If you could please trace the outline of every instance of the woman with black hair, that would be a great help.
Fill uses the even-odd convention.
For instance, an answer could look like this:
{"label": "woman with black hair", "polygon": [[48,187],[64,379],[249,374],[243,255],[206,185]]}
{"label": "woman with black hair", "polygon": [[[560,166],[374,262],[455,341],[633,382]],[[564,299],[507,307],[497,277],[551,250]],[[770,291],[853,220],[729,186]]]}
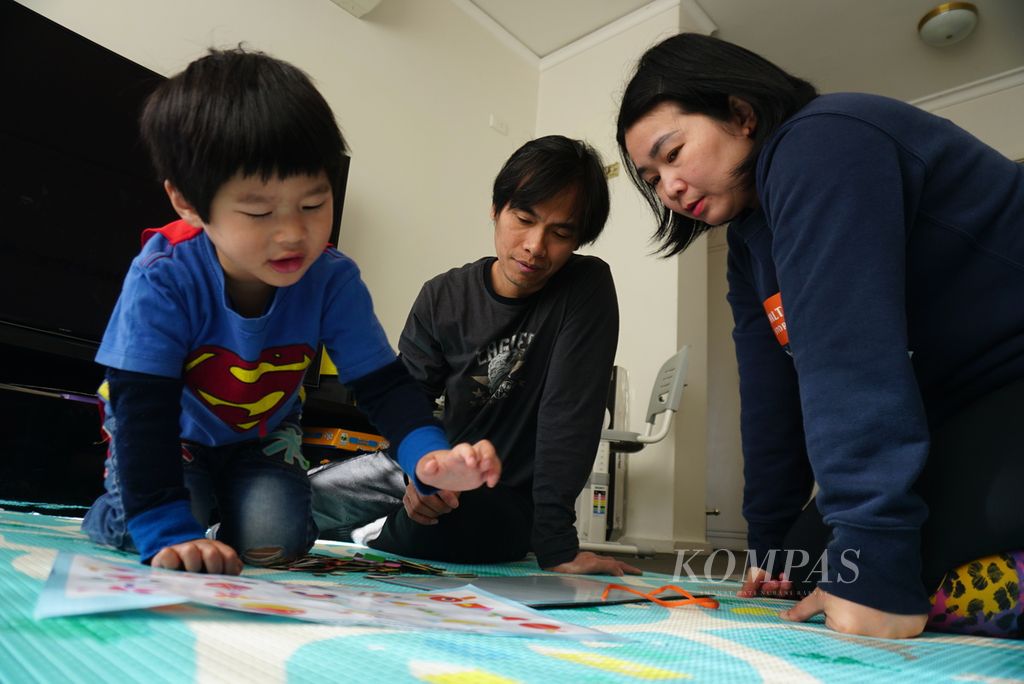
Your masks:
{"label": "woman with black hair", "polygon": [[[1024,577],[1024,520],[1018,500],[1024,474],[1024,226],[1024,169],[953,124],[905,103],[874,95],[847,93],[819,95],[814,87],[744,48],[706,36],[681,33],[645,52],[624,93],[616,136],[630,175],[655,212],[664,254],[678,254],[709,227],[728,223],[728,279],[739,368],[745,477],[744,508],[751,550],[760,561],[788,553],[795,570],[782,578],[769,566],[751,568],[743,591],[804,597],[782,617],[799,621],[824,612],[827,626],[840,631],[887,637],[910,637],[927,627],[1019,637],[1024,632],[1019,579]],[[808,503],[815,481],[819,494]]]}

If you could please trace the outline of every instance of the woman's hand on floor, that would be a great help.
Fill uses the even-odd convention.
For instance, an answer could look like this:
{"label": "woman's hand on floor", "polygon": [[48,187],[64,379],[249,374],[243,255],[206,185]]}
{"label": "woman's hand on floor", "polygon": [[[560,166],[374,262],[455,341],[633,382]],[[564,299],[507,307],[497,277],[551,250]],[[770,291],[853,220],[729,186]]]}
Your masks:
{"label": "woman's hand on floor", "polygon": [[629,574],[637,575],[642,574],[641,570],[611,556],[603,556],[587,551],[579,551],[573,560],[547,569],[551,571],[570,574],[600,574],[618,576]]}
{"label": "woman's hand on floor", "polygon": [[916,637],[923,631],[927,621],[927,614],[915,615],[894,614],[859,604],[830,594],[818,588],[794,607],[781,613],[780,617],[786,620],[802,622],[823,612],[826,626],[835,631],[843,633],[874,637],[894,639]]}
{"label": "woman's hand on floor", "polygon": [[745,598],[753,598],[759,596],[775,598],[796,598],[793,594],[792,583],[781,573],[774,578],[770,578],[765,570],[757,567],[752,567],[748,569],[742,588],[737,592],[737,596]]}
{"label": "woman's hand on floor", "polygon": [[162,548],[152,559],[150,567],[217,574],[237,575],[241,573],[243,565],[235,550],[222,542],[203,538],[199,538]]}

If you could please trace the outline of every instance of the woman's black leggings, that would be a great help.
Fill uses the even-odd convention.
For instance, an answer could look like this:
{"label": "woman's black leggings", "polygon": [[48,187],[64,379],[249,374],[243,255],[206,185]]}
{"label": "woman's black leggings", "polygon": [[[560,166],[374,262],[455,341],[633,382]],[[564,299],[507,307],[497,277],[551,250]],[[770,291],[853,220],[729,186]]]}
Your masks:
{"label": "woman's black leggings", "polygon": [[[973,560],[999,552],[1024,549],[1024,381],[1018,381],[983,397],[934,430],[931,436],[931,453],[916,488],[929,507],[929,515],[922,528],[922,580],[929,595],[937,588],[948,571]],[[810,558],[819,558],[829,540],[830,530],[824,523],[813,499],[794,524],[784,541],[784,548],[807,551]],[[813,587],[812,566],[793,571],[794,588],[800,596]]]}

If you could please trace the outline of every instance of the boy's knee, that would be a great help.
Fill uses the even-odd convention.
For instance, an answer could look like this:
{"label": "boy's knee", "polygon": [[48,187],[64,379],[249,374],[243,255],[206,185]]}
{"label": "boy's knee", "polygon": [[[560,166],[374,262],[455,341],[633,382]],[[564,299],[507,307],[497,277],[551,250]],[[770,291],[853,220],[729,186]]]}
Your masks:
{"label": "boy's knee", "polygon": [[268,566],[293,561],[301,555],[293,552],[289,554],[283,546],[263,546],[244,550],[240,555],[244,563],[256,566]]}
{"label": "boy's knee", "polygon": [[287,529],[244,529],[228,535],[218,535],[218,539],[228,544],[238,552],[239,556],[245,564],[257,566],[268,566],[288,563],[304,556],[314,544],[316,537],[315,530],[306,525],[301,528],[291,527]]}

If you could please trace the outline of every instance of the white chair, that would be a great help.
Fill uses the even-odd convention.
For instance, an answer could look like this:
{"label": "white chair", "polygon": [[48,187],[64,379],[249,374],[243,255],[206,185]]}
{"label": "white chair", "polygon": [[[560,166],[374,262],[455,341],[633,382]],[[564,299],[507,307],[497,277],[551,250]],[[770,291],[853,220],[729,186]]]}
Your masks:
{"label": "white chair", "polygon": [[[646,415],[645,427],[643,433],[612,429],[604,429],[601,434],[602,450],[608,454],[625,454],[639,452],[648,445],[661,441],[668,435],[674,416],[679,410],[686,379],[688,346],[684,346],[664,362],[658,373],[652,388]],[[581,540],[580,548],[584,550],[604,552],[630,553],[638,555],[651,555],[652,551],[632,545],[606,541],[594,541],[591,532],[589,540]],[[603,486],[606,492],[609,478],[609,471],[614,469],[608,458],[597,459],[605,464],[605,470],[599,473],[596,466],[584,494],[593,487],[597,489]],[[615,505],[624,506],[624,497],[620,494],[615,497]],[[599,539],[607,539],[602,534]]]}
{"label": "white chair", "polygon": [[[644,433],[607,429],[602,431],[601,440],[609,442],[611,452],[632,453],[642,450],[647,444],[657,443],[666,437],[671,426],[673,415],[679,411],[686,375],[688,346],[684,346],[662,365],[652,389],[648,406]],[[663,415],[661,426],[657,428],[658,417]]]}

